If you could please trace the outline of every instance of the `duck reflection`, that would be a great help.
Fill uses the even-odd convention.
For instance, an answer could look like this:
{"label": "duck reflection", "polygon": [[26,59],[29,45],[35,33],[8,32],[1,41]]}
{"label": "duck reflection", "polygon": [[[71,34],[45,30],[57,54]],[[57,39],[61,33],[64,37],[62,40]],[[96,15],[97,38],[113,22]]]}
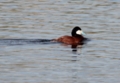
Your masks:
{"label": "duck reflection", "polygon": [[87,39],[83,41],[78,44],[71,45],[72,52],[75,53],[76,53],[79,48],[81,50],[83,45],[87,43],[86,42]]}

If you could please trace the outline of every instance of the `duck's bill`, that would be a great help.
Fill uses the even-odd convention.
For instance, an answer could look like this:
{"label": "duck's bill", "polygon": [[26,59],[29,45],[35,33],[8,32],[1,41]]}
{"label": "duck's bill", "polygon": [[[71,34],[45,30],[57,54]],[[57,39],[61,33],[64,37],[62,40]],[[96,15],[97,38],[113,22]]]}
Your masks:
{"label": "duck's bill", "polygon": [[82,35],[86,35],[82,30],[81,33]]}

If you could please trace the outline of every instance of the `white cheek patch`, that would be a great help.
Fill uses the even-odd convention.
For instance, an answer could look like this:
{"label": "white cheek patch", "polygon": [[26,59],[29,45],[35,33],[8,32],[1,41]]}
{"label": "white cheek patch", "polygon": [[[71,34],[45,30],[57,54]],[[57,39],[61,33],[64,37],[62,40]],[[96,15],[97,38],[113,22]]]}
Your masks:
{"label": "white cheek patch", "polygon": [[81,29],[80,31],[79,29],[76,33],[76,34],[81,35],[82,33]]}

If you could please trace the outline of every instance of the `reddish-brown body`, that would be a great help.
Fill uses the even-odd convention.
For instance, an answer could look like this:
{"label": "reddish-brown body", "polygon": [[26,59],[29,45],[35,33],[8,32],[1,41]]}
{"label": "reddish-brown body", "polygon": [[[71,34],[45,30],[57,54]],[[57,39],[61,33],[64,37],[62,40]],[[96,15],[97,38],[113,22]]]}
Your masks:
{"label": "reddish-brown body", "polygon": [[76,45],[80,44],[83,40],[84,39],[83,36],[76,36],[78,37],[69,36],[65,35],[67,36],[63,36],[55,40],[57,41],[65,44],[72,45]]}

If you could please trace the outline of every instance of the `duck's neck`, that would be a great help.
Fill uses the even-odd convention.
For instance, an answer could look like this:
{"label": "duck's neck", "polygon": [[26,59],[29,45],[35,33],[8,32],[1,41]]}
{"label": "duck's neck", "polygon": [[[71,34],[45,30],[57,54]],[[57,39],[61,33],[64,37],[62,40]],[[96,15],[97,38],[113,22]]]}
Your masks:
{"label": "duck's neck", "polygon": [[81,35],[75,35],[77,36],[74,36],[74,37],[85,38]]}

